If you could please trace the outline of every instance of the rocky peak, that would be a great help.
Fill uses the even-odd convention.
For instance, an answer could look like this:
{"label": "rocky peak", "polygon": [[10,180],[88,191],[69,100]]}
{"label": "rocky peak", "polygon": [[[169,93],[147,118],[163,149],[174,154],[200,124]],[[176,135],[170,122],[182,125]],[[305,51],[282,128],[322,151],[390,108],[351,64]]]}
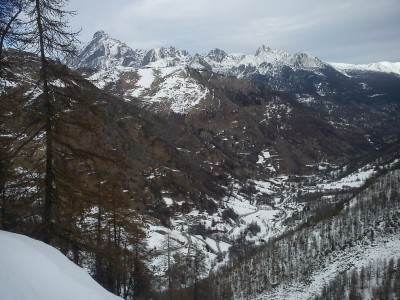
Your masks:
{"label": "rocky peak", "polygon": [[147,52],[143,59],[142,66],[164,67],[182,65],[186,65],[190,63],[191,58],[190,54],[186,51],[177,49],[175,47],[171,47],[167,48],[162,47],[160,48],[154,48]]}
{"label": "rocky peak", "polygon": [[287,60],[292,56],[288,53],[281,50],[270,49],[272,48],[262,45],[263,46],[259,47],[255,54],[255,57],[258,62],[263,63],[271,63],[281,65],[287,64]]}
{"label": "rocky peak", "polygon": [[291,61],[293,67],[298,68],[306,68],[304,69],[313,68],[323,68],[327,65],[316,57],[311,55],[311,54],[305,52],[301,52],[293,55]]}
{"label": "rocky peak", "polygon": [[101,30],[100,30],[96,32],[95,32],[93,36],[93,39],[97,39],[98,40],[102,38],[109,38],[109,36],[105,31]]}
{"label": "rocky peak", "polygon": [[205,56],[208,58],[216,62],[217,62],[221,63],[226,57],[228,54],[223,50],[216,48],[212,50]]}
{"label": "rocky peak", "polygon": [[270,52],[273,50],[269,47],[268,47],[264,44],[258,48],[255,54],[255,56],[261,56],[263,53]]}
{"label": "rocky peak", "polygon": [[172,47],[167,48],[163,47],[150,50],[156,57],[157,58],[172,58],[177,57],[188,56],[189,54],[187,51],[183,50],[175,49],[177,48],[170,46]]}

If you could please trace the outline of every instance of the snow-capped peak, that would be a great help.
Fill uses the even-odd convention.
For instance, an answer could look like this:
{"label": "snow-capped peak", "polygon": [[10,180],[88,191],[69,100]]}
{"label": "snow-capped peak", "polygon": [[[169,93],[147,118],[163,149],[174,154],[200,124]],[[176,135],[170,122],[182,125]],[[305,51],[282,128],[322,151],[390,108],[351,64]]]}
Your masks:
{"label": "snow-capped peak", "polygon": [[290,56],[290,54],[284,51],[270,48],[270,47],[264,44],[258,48],[255,54],[256,57],[261,58],[268,56],[266,57],[273,55],[279,57],[286,57]]}
{"label": "snow-capped peak", "polygon": [[266,45],[261,45],[263,46],[259,47],[255,55],[255,59],[257,60],[258,64],[264,63],[266,62],[274,64],[286,64],[288,63],[288,59],[290,56],[290,54],[281,50],[278,50],[272,49],[269,47],[264,46]]}
{"label": "snow-capped peak", "polygon": [[305,52],[301,52],[293,55],[291,61],[293,67],[296,68],[307,69],[318,68],[322,68],[326,67],[326,63],[323,62],[316,57],[311,55],[311,54]]}
{"label": "snow-capped peak", "polygon": [[118,40],[111,38],[108,34],[101,30],[95,33],[92,39],[83,49],[80,53],[70,64],[74,67],[86,67],[98,69],[106,69],[111,67],[120,66],[138,67],[141,65],[145,52],[142,50],[133,50],[124,43]]}

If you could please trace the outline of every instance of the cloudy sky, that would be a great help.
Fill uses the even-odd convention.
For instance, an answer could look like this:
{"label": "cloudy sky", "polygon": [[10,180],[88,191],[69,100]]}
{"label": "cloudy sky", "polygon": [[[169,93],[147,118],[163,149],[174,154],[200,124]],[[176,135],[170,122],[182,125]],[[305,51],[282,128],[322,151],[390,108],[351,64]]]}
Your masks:
{"label": "cloudy sky", "polygon": [[264,44],[274,49],[278,49],[293,53],[304,51],[312,54],[325,61],[355,63],[364,63],[380,61],[400,61],[400,0],[226,0],[70,0],[68,9],[76,10],[77,15],[71,19],[71,28],[82,28],[80,39],[84,43],[88,42],[97,30],[102,29],[115,38],[134,48],[145,49],[174,46],[188,51],[192,54],[205,53],[214,48],[221,48],[228,52],[255,53],[258,47]]}

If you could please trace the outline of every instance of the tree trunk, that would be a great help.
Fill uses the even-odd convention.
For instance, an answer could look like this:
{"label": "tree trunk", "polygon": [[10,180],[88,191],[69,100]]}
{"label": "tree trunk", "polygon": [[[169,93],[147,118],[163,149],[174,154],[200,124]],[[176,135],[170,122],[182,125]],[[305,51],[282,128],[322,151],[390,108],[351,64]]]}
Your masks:
{"label": "tree trunk", "polygon": [[44,204],[43,219],[43,223],[45,230],[43,240],[47,243],[51,242],[52,227],[51,223],[52,223],[53,212],[52,211],[54,198],[53,187],[54,176],[53,171],[53,157],[52,134],[52,109],[48,83],[48,65],[45,53],[44,34],[42,23],[42,15],[41,11],[40,0],[36,0],[36,8],[37,18],[36,20],[38,28],[39,42],[41,65],[41,70],[40,74],[41,78],[45,112],[45,137],[46,141],[45,164],[45,177],[44,181],[45,187]]}

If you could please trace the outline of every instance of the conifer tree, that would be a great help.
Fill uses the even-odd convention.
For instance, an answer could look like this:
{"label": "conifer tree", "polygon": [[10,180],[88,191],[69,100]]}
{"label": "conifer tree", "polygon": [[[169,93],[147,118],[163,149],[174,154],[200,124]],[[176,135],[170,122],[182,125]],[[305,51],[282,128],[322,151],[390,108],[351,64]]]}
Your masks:
{"label": "conifer tree", "polygon": [[172,300],[173,276],[172,271],[173,273],[173,262],[172,251],[175,246],[176,246],[173,241],[169,234],[167,234],[163,243],[163,247],[162,251],[164,252],[164,262],[166,269],[165,276],[167,280],[168,288],[168,296],[170,300]]}
{"label": "conifer tree", "polygon": [[205,255],[201,250],[200,246],[196,244],[192,244],[188,250],[187,262],[189,267],[189,277],[191,278],[193,289],[193,300],[199,299],[199,293],[200,295],[199,286],[199,282],[203,275],[204,276],[206,270],[205,261]]}
{"label": "conifer tree", "polygon": [[26,5],[26,1],[22,0],[0,0],[0,73],[3,67],[3,50],[6,45],[11,46],[15,46],[24,39],[20,32],[21,21],[19,17]]}
{"label": "conifer tree", "polygon": [[77,33],[68,31],[68,24],[67,17],[74,13],[63,10],[67,2],[63,0],[35,0],[34,5],[27,13],[30,21],[29,24],[32,29],[29,35],[30,46],[39,53],[40,59],[40,79],[42,91],[43,109],[43,113],[45,120],[44,125],[45,147],[45,174],[44,179],[43,222],[45,232],[43,238],[45,242],[49,243],[53,219],[53,211],[56,200],[56,195],[54,189],[55,184],[54,159],[54,149],[53,142],[55,118],[56,114],[54,103],[55,100],[50,90],[49,82],[50,78],[49,74],[50,70],[49,60],[51,57],[56,58],[62,56],[68,56],[74,54],[76,50],[75,46]]}

